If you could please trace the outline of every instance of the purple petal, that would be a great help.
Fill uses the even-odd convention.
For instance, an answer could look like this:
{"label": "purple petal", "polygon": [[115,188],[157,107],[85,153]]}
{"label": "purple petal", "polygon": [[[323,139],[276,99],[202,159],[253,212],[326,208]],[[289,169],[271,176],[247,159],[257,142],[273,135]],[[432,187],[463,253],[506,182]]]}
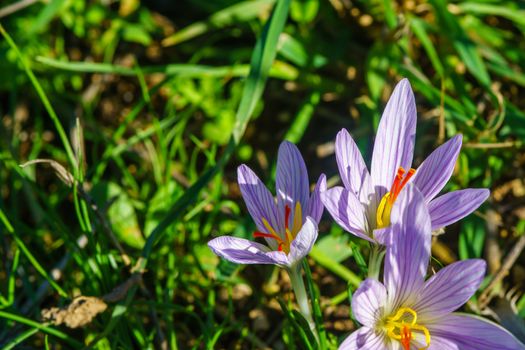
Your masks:
{"label": "purple petal", "polygon": [[[229,236],[220,236],[208,242],[208,245],[215,254],[229,261],[239,264],[278,264],[282,265],[282,261],[276,258],[271,250],[266,246],[259,243],[240,238]],[[284,255],[285,259],[287,255],[281,252],[276,252]]]}
{"label": "purple petal", "polygon": [[284,228],[283,217],[285,215],[278,215],[274,199],[270,192],[257,176],[250,168],[243,164],[238,167],[238,181],[241,192],[249,212],[256,224],[259,231],[267,232],[267,230],[263,223],[262,219],[265,218],[276,232],[282,232]]}
{"label": "purple petal", "polygon": [[372,191],[370,179],[370,175],[359,149],[346,129],[343,129],[337,134],[335,146],[335,153],[341,179],[346,189],[354,193],[356,197],[360,199],[361,202],[366,203],[370,202],[370,195]]}
{"label": "purple petal", "polygon": [[432,230],[438,229],[453,223],[472,213],[475,210],[489,197],[490,193],[488,189],[465,189],[447,193],[431,201],[428,206],[432,223]]}
{"label": "purple petal", "polygon": [[314,189],[310,198],[306,212],[306,215],[312,217],[316,223],[319,223],[323,213],[324,207],[323,202],[322,204],[320,193],[326,191],[326,176],[323,174],[321,174]]}
{"label": "purple petal", "polygon": [[413,308],[418,311],[419,318],[423,323],[427,320],[438,318],[455,311],[468,301],[477,290],[483,279],[486,268],[486,264],[483,260],[477,259],[471,259],[454,263],[442,269],[429,279],[425,284],[420,294],[419,301],[415,304]]}
{"label": "purple petal", "polygon": [[394,310],[408,302],[413,302],[424,282],[430,257],[431,235],[430,218],[422,195],[413,184],[408,184],[399,196],[395,203],[391,213],[392,229],[389,234],[384,267],[384,281],[389,294],[389,304]]}
{"label": "purple petal", "polygon": [[272,251],[265,254],[274,261],[274,264],[284,267],[291,267],[291,263],[289,258],[285,252],[281,251]]}
{"label": "purple petal", "polygon": [[524,350],[525,346],[508,331],[502,327],[492,322],[477,316],[458,313],[454,313],[440,319],[433,324],[429,324],[428,328],[432,336],[441,337],[452,341],[458,345],[459,349],[464,350]]}
{"label": "purple petal", "polygon": [[371,329],[367,327],[361,327],[345,339],[338,349],[341,350],[384,350],[388,349],[387,345],[387,341],[383,332],[377,334]]}
{"label": "purple petal", "polygon": [[321,199],[325,207],[339,225],[347,231],[359,237],[372,242],[374,241],[367,235],[368,226],[362,205],[353,193],[340,186],[337,186],[321,193]]}
{"label": "purple petal", "polygon": [[390,190],[399,166],[407,169],[411,166],[415,141],[416,125],[416,109],[414,97],[409,81],[403,78],[396,86],[386,106],[379,124],[375,141],[371,167],[371,174],[376,193],[377,202]]}
{"label": "purple petal", "polygon": [[363,325],[368,327],[373,328],[382,316],[387,299],[387,294],[385,286],[377,280],[369,278],[362,282],[352,298],[352,311],[357,320]]}
{"label": "purple petal", "polygon": [[457,135],[439,147],[430,154],[418,168],[414,177],[413,181],[425,198],[427,203],[435,197],[443,188],[450,178],[454,169],[455,164],[461,148],[462,140],[462,135]]}
{"label": "purple petal", "polygon": [[288,226],[292,228],[296,203],[299,202],[303,211],[307,209],[309,194],[309,183],[307,170],[303,159],[297,147],[293,144],[287,141],[283,141],[279,147],[277,163],[276,186],[278,209],[280,213],[285,213],[285,205],[291,209]]}
{"label": "purple petal", "polygon": [[318,234],[318,230],[316,222],[310,217],[307,217],[304,224],[291,244],[290,248],[290,252],[288,257],[291,264],[298,262],[307,255],[308,255],[312,248],[317,238]]}
{"label": "purple petal", "polygon": [[[431,341],[428,350],[461,350],[456,343],[448,339],[431,335]],[[413,334],[414,338],[411,343],[413,349],[425,349],[426,341],[425,337],[422,333],[418,333],[414,332]],[[401,350],[401,347],[398,349]]]}

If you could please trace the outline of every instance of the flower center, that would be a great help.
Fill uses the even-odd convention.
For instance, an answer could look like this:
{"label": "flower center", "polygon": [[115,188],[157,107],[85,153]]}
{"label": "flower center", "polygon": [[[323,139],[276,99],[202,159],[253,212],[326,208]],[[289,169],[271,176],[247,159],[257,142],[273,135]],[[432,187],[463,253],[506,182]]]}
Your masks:
{"label": "flower center", "polygon": [[385,326],[388,336],[392,339],[394,339],[400,342],[404,350],[410,350],[410,343],[414,338],[413,333],[418,332],[424,334],[426,346],[418,349],[419,350],[426,350],[430,345],[431,337],[427,328],[418,324],[417,323],[417,314],[412,308],[400,308],[395,315],[387,318]]}
{"label": "flower center", "polygon": [[291,210],[289,206],[285,204],[285,227],[284,238],[280,235],[273,229],[268,221],[264,218],[262,218],[262,221],[267,231],[268,232],[261,232],[257,231],[252,235],[255,237],[262,237],[274,239],[278,242],[278,251],[284,251],[287,255],[290,251],[290,245],[293,240],[301,228],[302,224],[302,209],[300,203],[301,202],[297,202],[295,207],[293,221],[291,230],[289,227],[289,221]]}
{"label": "flower center", "polygon": [[392,208],[399,194],[414,174],[416,170],[412,168],[405,174],[405,170],[401,167],[399,167],[395,178],[390,191],[385,194],[381,200],[377,210],[376,220],[377,222],[377,228],[381,229],[390,226],[390,216]]}

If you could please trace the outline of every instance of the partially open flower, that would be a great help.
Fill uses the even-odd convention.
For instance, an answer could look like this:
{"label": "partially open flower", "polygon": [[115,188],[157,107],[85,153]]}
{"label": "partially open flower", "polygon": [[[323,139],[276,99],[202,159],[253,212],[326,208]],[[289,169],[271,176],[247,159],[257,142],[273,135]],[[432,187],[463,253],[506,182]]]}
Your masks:
{"label": "partially open flower", "polygon": [[304,161],[297,147],[290,142],[285,141],[280,146],[278,155],[276,184],[277,202],[270,192],[253,171],[245,165],[241,165],[238,169],[238,182],[247,207],[257,227],[257,231],[252,235],[256,238],[264,238],[267,245],[262,244],[238,237],[224,236],[213,239],[207,245],[218,255],[230,261],[241,264],[274,264],[286,267],[293,267],[310,252],[317,237],[317,226],[323,211],[323,206],[320,200],[320,191],[325,189],[326,185],[325,175],[321,175],[312,194],[310,196],[308,175]]}
{"label": "partially open flower", "polygon": [[356,318],[363,326],[352,334],[341,344],[340,349],[347,350],[361,349],[372,350],[519,350],[525,348],[512,334],[500,326],[483,318],[467,314],[453,312],[467,302],[479,287],[485,273],[486,265],[483,260],[473,259],[456,262],[442,269],[425,282],[430,255],[431,237],[431,219],[423,195],[411,184],[400,195],[392,209],[391,218],[392,229],[386,236],[386,251],[383,284],[375,279],[368,279],[363,282],[352,298],[352,310]]}
{"label": "partially open flower", "polygon": [[392,207],[403,188],[410,182],[414,183],[422,193],[430,214],[432,230],[436,230],[459,220],[478,208],[489,196],[488,189],[468,189],[451,192],[435,198],[451,177],[462,143],[462,135],[457,135],[438,148],[416,169],[411,168],[414,150],[416,127],[416,107],[413,93],[408,80],[404,79],[396,87],[388,102],[378,127],[374,147],[370,173],[357,146],[348,132],[344,128],[337,134],[335,151],[341,179],[344,186],[331,188],[322,194],[322,201],[337,223],[350,233],[370,241],[382,243],[385,228],[389,226]]}

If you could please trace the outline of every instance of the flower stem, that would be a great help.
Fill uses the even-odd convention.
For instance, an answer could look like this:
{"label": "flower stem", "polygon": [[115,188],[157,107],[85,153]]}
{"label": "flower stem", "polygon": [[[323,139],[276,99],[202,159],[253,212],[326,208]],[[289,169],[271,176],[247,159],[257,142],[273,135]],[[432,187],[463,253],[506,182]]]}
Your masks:
{"label": "flower stem", "polygon": [[313,321],[312,314],[303,278],[301,273],[302,269],[301,263],[296,266],[288,270],[289,275],[296,299],[299,306],[299,310],[308,323],[311,331],[318,340],[315,322]]}
{"label": "flower stem", "polygon": [[381,264],[384,256],[384,252],[380,245],[376,244],[373,244],[370,251],[368,269],[368,277],[371,278],[378,280],[381,268]]}

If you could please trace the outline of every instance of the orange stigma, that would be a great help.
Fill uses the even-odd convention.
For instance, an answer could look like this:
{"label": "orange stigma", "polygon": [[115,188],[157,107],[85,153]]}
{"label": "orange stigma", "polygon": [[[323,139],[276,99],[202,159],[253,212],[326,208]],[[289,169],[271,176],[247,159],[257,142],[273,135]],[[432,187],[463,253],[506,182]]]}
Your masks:
{"label": "orange stigma", "polygon": [[274,230],[266,219],[262,217],[262,221],[264,226],[268,232],[267,233],[258,231],[254,231],[253,235],[255,238],[260,237],[268,238],[276,240],[278,244],[278,251],[283,251],[288,254],[290,250],[290,245],[300,229],[302,225],[302,211],[301,206],[299,202],[297,202],[295,208],[293,221],[291,230],[289,227],[289,221],[291,212],[291,208],[287,205],[285,205],[285,226],[284,239]]}
{"label": "orange stigma", "polygon": [[405,171],[403,167],[399,167],[390,191],[385,194],[381,200],[378,207],[376,215],[377,228],[384,228],[390,225],[390,214],[393,206],[398,196],[402,190],[406,185],[410,179],[415,173],[416,170],[412,168],[405,175]]}
{"label": "orange stigma", "polygon": [[400,341],[404,349],[405,350],[410,350],[410,343],[412,338],[412,334],[409,327],[407,325],[403,325],[401,332],[401,337]]}
{"label": "orange stigma", "polygon": [[410,308],[400,308],[393,316],[387,317],[384,325],[386,333],[389,338],[400,342],[404,350],[410,350],[412,340],[414,340],[414,332],[418,333],[424,337],[426,345],[416,349],[421,350],[426,350],[430,347],[431,337],[428,328],[417,323],[418,320],[416,311]]}

